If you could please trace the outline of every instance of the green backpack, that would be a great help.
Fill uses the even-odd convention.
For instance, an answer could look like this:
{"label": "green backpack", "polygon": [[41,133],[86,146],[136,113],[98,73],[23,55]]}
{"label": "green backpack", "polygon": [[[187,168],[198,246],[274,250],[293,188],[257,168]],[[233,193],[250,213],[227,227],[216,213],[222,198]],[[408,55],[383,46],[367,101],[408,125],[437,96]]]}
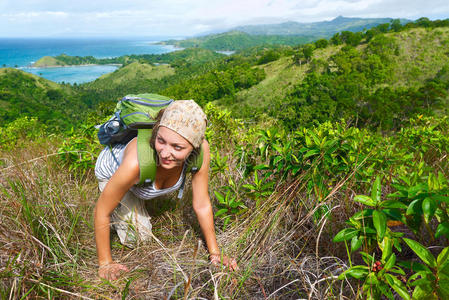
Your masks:
{"label": "green backpack", "polygon": [[[98,138],[101,144],[111,147],[116,144],[126,144],[132,139],[137,136],[137,144],[138,158],[140,170],[140,177],[139,184],[149,183],[154,181],[156,174],[156,159],[154,151],[149,143],[152,133],[152,129],[155,123],[158,112],[166,107],[175,100],[162,95],[154,94],[138,94],[136,95],[128,95],[121,99],[117,104],[113,116],[103,124],[99,126]],[[189,160],[186,171],[194,173],[200,169],[203,161],[203,148],[194,160]],[[180,192],[180,198],[182,195],[183,183]],[[114,157],[117,163],[119,161]]]}

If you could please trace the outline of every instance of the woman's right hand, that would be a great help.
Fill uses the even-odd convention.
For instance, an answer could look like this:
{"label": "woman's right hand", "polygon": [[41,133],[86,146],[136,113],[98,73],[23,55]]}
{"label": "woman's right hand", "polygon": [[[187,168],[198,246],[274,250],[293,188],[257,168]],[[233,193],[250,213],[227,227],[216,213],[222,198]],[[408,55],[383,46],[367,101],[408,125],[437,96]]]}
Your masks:
{"label": "woman's right hand", "polygon": [[124,265],[116,263],[111,263],[100,266],[99,265],[98,273],[99,277],[110,281],[118,279],[122,273],[130,272],[129,271],[129,269]]}

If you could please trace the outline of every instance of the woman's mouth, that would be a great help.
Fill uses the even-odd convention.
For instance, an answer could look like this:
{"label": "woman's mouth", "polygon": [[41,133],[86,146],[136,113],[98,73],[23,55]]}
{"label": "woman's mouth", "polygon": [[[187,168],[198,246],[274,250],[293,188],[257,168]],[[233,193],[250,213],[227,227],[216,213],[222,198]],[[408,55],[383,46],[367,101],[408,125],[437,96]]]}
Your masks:
{"label": "woman's mouth", "polygon": [[162,165],[163,164],[167,164],[165,165],[170,164],[174,161],[173,160],[167,159],[165,159],[161,158]]}

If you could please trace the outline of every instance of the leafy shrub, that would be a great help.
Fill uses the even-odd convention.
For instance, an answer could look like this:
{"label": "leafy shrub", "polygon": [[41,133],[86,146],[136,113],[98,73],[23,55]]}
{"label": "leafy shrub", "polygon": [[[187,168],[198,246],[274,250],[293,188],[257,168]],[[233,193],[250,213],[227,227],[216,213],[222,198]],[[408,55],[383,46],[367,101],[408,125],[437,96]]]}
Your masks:
{"label": "leafy shrub", "polygon": [[96,130],[93,126],[85,125],[76,131],[72,128],[67,138],[63,142],[58,150],[59,158],[63,164],[69,168],[69,170],[79,175],[84,175],[88,170],[92,170],[94,168],[96,159],[101,147],[96,137]]}
{"label": "leafy shrub", "polygon": [[36,118],[28,117],[27,116],[18,118],[4,126],[5,127],[0,127],[0,145],[3,150],[9,150],[14,148],[18,146],[19,141],[23,142],[27,140],[33,140],[37,138],[41,137],[46,134],[47,127],[39,122]]}

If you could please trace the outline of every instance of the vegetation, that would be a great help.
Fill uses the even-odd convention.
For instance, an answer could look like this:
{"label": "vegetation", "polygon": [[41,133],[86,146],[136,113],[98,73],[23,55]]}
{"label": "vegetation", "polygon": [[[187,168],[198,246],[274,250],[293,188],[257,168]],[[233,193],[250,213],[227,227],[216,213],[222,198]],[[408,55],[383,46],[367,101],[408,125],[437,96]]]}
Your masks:
{"label": "vegetation", "polygon": [[[303,24],[295,22],[288,22],[279,24],[265,25],[242,26],[228,32],[217,34],[213,34],[181,40],[171,40],[160,43],[167,44],[185,48],[198,47],[213,50],[225,50],[232,51],[245,49],[249,47],[275,45],[288,45],[293,46],[299,44],[304,44],[322,38],[329,38],[334,34],[343,31],[352,32],[356,32],[371,28],[391,21],[391,19],[385,18],[370,19],[350,18],[345,18],[340,16],[331,21],[318,22]],[[394,21],[401,26],[408,21],[398,19]]]}
{"label": "vegetation", "polygon": [[66,66],[67,64],[66,62],[57,58],[52,57],[48,56],[46,56],[39,59],[39,60],[34,63],[33,62],[33,67],[51,67],[62,66]]}
{"label": "vegetation", "polygon": [[[59,85],[16,70],[2,69],[0,76],[1,109],[0,138],[0,276],[0,294],[2,298],[224,298],[237,299],[258,298],[439,299],[449,298],[449,205],[449,118],[447,110],[449,79],[448,53],[449,31],[447,22],[421,19],[405,25],[395,21],[358,33],[341,32],[330,39],[293,47],[252,47],[226,57],[203,49],[188,49],[161,56],[136,56],[115,72],[84,85]],[[120,245],[116,236],[112,237],[113,256],[132,271],[113,283],[98,279],[91,213],[99,195],[92,167],[100,150],[94,126],[110,116],[114,100],[124,95],[149,90],[178,98],[194,98],[203,106],[209,121],[206,136],[211,146],[210,186],[219,243],[226,254],[237,257],[241,271],[231,273],[210,265],[191,206],[191,191],[186,191],[182,202],[155,206],[152,219],[154,239],[131,250]],[[63,110],[52,99],[66,103]]]}
{"label": "vegetation", "polygon": [[232,51],[245,49],[251,47],[267,45],[295,45],[309,42],[317,38],[313,36],[297,36],[275,35],[251,35],[243,32],[235,31],[224,33],[195,38],[191,38],[184,40],[171,40],[161,43],[163,44],[174,45],[178,47],[188,48],[197,47],[213,50],[228,51]]}
{"label": "vegetation", "polygon": [[41,122],[60,129],[66,129],[84,118],[82,112],[87,110],[89,103],[80,101],[79,96],[73,93],[70,88],[63,87],[50,81],[44,79],[12,68],[2,68],[0,71],[0,108],[0,125],[5,125],[20,117],[26,116],[38,118]]}

